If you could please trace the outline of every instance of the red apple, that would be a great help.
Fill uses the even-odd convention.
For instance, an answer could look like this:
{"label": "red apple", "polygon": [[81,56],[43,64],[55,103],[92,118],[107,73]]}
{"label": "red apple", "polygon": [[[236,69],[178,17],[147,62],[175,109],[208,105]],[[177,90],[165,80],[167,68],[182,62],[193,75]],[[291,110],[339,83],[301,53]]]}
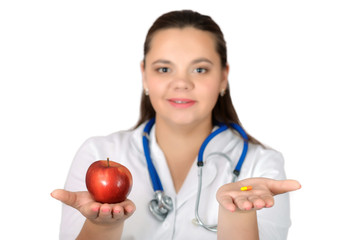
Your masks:
{"label": "red apple", "polygon": [[87,171],[86,176],[86,186],[91,195],[94,197],[95,201],[103,203],[118,203],[124,201],[127,197],[131,190],[133,181],[132,176],[129,170],[124,166],[119,163],[111,161],[110,162],[108,157],[107,160],[100,160],[95,162],[91,164]]}

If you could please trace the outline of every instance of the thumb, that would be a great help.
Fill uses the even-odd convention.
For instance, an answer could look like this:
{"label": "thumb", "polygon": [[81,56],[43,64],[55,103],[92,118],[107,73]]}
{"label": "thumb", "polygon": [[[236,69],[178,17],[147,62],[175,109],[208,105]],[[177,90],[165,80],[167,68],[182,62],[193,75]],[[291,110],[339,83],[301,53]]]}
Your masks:
{"label": "thumb", "polygon": [[294,180],[272,180],[274,181],[270,181],[268,186],[271,192],[275,195],[297,190],[301,188],[301,184],[298,181]]}
{"label": "thumb", "polygon": [[51,194],[52,197],[62,202],[67,205],[72,206],[70,207],[75,207],[76,201],[76,194],[72,192],[67,191],[62,189],[56,189],[58,190],[54,190]]}

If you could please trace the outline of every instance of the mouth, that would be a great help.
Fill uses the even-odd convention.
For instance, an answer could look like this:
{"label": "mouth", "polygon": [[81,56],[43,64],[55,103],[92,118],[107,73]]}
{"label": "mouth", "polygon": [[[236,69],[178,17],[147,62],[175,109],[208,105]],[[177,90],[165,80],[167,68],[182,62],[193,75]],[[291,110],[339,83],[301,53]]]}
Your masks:
{"label": "mouth", "polygon": [[172,101],[175,103],[181,104],[184,103],[188,103],[189,101],[175,100]]}
{"label": "mouth", "polygon": [[171,98],[173,99],[168,99],[169,103],[173,106],[179,108],[186,108],[191,106],[195,104],[195,101],[190,99],[185,99],[175,98]]}

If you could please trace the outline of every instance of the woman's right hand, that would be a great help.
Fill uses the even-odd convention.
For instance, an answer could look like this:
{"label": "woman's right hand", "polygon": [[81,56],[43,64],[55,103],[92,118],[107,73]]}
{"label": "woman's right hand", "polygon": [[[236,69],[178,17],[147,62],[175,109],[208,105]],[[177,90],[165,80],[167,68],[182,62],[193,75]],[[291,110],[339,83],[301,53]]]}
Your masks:
{"label": "woman's right hand", "polygon": [[114,223],[118,223],[122,222],[132,215],[136,209],[135,205],[131,200],[127,199],[121,203],[111,204],[103,204],[95,201],[92,197],[89,192],[85,191],[77,192],[72,192],[61,189],[57,189],[52,192],[51,195],[54,198],[76,209],[84,216],[90,221],[95,224],[106,225],[110,225]]}

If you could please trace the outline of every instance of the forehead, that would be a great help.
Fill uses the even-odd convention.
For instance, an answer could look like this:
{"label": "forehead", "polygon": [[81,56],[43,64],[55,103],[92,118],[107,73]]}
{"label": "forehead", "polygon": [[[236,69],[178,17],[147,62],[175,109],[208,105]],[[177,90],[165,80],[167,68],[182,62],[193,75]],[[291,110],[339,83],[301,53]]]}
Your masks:
{"label": "forehead", "polygon": [[162,30],[160,30],[154,34],[150,44],[150,49],[146,57],[150,59],[157,58],[173,58],[190,59],[202,57],[211,58],[215,60],[221,60],[216,50],[216,43],[215,38],[211,32],[196,29],[192,27],[186,27],[184,28],[173,28]]}

